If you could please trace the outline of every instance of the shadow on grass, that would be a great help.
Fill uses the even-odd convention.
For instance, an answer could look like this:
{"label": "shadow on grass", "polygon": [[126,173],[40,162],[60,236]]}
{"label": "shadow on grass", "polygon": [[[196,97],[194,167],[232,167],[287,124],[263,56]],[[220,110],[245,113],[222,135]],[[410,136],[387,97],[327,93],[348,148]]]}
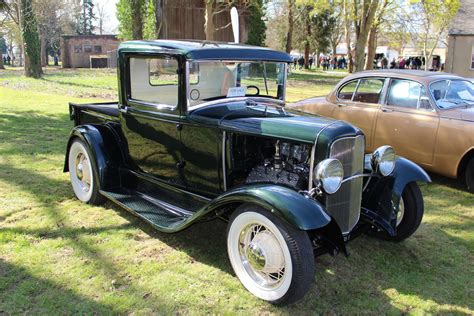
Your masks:
{"label": "shadow on grass", "polygon": [[[0,113],[0,131],[2,143],[6,145],[4,149],[0,150],[0,153],[4,155],[13,154],[23,155],[42,154],[57,154],[64,153],[66,148],[67,136],[72,127],[68,114],[66,113],[59,115],[52,115],[40,114],[34,111],[9,111],[9,114]],[[63,144],[56,140],[64,140]]]}
{"label": "shadow on grass", "polygon": [[[458,276],[465,272],[466,265],[470,264],[469,256],[461,260],[449,263],[449,269],[444,269],[448,263],[446,256],[440,256],[437,251],[439,247],[438,242],[448,238],[440,231],[436,240],[429,240],[426,236],[414,235],[413,241],[396,244],[380,241],[366,237],[362,237],[349,246],[354,254],[346,260],[341,256],[334,260],[327,256],[317,258],[316,284],[302,301],[283,309],[290,312],[313,311],[360,311],[376,304],[376,311],[381,312],[386,311],[401,312],[392,305],[391,299],[383,291],[392,288],[402,295],[413,295],[440,305],[445,304],[473,308],[472,304],[460,297],[456,300],[455,296],[469,289],[462,289],[462,284],[449,281],[452,274]],[[102,231],[118,229],[126,229],[132,226],[137,226],[148,235],[161,241],[178,250],[184,251],[195,260],[214,267],[233,275],[226,253],[226,224],[218,221],[197,224],[178,234],[166,234],[158,232],[150,226],[124,210],[110,203],[106,204],[127,220],[130,224],[117,226],[87,229],[83,230],[65,226],[62,220],[61,210],[57,204],[48,202],[50,194],[47,187],[54,186],[62,187],[61,191],[65,192],[69,186],[68,182],[44,178],[41,174],[0,164],[0,178],[33,194],[48,212],[48,216],[61,224],[54,231],[46,232],[40,230],[16,229],[18,233],[39,236],[46,238],[63,238],[89,258],[94,261],[101,271],[112,279],[120,279],[122,274],[112,260],[82,240],[82,235]],[[130,287],[130,296],[140,299],[144,291],[132,283]],[[156,306],[167,306],[164,308],[177,308],[171,303],[165,303]],[[35,179],[39,182],[32,186],[28,179]],[[23,175],[13,178],[6,175],[13,173]],[[67,192],[67,198],[71,197],[71,192]]]}
{"label": "shadow on grass", "polygon": [[71,311],[75,314],[107,314],[114,310],[112,306],[107,306],[77,294],[70,290],[45,279],[39,278],[34,276],[24,268],[10,264],[0,258],[0,299],[0,314],[6,313],[9,314],[64,314],[64,302],[67,302]]}

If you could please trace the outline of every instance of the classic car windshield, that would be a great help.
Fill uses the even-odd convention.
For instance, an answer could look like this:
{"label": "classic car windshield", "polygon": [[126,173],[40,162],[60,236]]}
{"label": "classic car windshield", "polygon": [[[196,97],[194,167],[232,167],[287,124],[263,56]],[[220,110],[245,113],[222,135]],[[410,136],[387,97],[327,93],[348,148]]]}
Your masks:
{"label": "classic car windshield", "polygon": [[430,91],[437,104],[439,108],[443,109],[447,109],[459,106],[474,105],[474,84],[466,80],[442,80],[432,83],[430,86]]}
{"label": "classic car windshield", "polygon": [[205,102],[222,98],[227,98],[249,96],[268,97],[283,100],[284,96],[285,78],[285,63],[258,61],[254,62],[244,61],[194,61],[189,63],[189,84],[188,99],[191,107]]}

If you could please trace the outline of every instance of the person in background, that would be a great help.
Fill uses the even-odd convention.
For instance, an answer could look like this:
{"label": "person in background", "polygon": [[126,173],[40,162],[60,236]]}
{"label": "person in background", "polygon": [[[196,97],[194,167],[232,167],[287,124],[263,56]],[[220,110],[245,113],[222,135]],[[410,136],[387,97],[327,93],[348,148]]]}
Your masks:
{"label": "person in background", "polygon": [[11,59],[9,55],[7,55],[7,59],[6,57],[7,63],[9,65],[11,65]]}
{"label": "person in background", "polygon": [[313,57],[311,57],[313,56],[309,57],[309,62],[308,60],[309,65],[309,69],[313,68],[312,67],[313,61]]}
{"label": "person in background", "polygon": [[396,68],[396,61],[395,57],[394,57],[391,62],[390,65],[390,69],[392,69]]}
{"label": "person in background", "polygon": [[381,68],[383,69],[387,69],[388,63],[388,59],[384,56],[381,61]]}
{"label": "person in background", "polygon": [[298,59],[299,69],[301,70],[303,68],[304,64],[305,61],[303,56],[302,56]]}
{"label": "person in background", "polygon": [[295,56],[293,59],[294,70],[298,69],[297,68],[297,59]]}
{"label": "person in background", "polygon": [[399,61],[399,67],[397,68],[401,69],[404,69],[405,67],[406,60],[402,57]]}
{"label": "person in background", "polygon": [[7,60],[5,56],[3,56],[3,64],[6,65],[7,64]]}

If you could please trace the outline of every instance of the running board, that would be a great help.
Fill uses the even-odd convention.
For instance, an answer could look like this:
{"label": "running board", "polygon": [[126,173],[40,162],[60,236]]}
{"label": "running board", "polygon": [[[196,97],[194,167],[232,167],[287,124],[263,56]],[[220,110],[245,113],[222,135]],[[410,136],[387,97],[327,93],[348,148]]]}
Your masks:
{"label": "running board", "polygon": [[118,188],[111,191],[99,191],[102,195],[118,204],[137,216],[143,219],[151,224],[159,230],[167,232],[175,231],[177,227],[182,226],[187,220],[191,218],[194,213],[159,200],[153,197],[148,196],[140,192],[129,191],[122,188]]}

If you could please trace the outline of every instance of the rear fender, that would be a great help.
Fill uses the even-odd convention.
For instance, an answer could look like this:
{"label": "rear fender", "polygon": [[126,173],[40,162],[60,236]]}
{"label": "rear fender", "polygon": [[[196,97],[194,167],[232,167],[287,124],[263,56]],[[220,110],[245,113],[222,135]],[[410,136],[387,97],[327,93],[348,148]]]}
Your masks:
{"label": "rear fender", "polygon": [[[365,220],[386,231],[393,237],[396,233],[396,220],[399,209],[399,203],[403,192],[407,184],[411,182],[421,182],[430,183],[431,180],[428,174],[420,167],[411,161],[402,157],[397,158],[395,168],[391,176],[385,177],[376,176],[372,177],[363,194],[361,214]],[[370,166],[366,165],[366,172],[372,172]]]}
{"label": "rear fender", "polygon": [[288,223],[301,230],[311,230],[320,228],[325,226],[331,221],[331,217],[327,214],[323,206],[318,202],[310,198],[306,197],[292,189],[282,186],[271,184],[256,184],[236,188],[225,193],[213,200],[199,212],[201,216],[210,212],[227,208],[225,206],[246,203],[250,203],[258,205],[275,214]]}
{"label": "rear fender", "polygon": [[111,126],[105,125],[97,125],[91,124],[89,125],[81,125],[74,127],[70,134],[65,157],[64,172],[68,172],[69,170],[68,166],[69,150],[74,139],[79,138],[87,145],[90,151],[97,168],[100,186],[101,190],[120,185],[119,168],[123,163],[123,154],[120,149],[118,140],[113,131]]}

